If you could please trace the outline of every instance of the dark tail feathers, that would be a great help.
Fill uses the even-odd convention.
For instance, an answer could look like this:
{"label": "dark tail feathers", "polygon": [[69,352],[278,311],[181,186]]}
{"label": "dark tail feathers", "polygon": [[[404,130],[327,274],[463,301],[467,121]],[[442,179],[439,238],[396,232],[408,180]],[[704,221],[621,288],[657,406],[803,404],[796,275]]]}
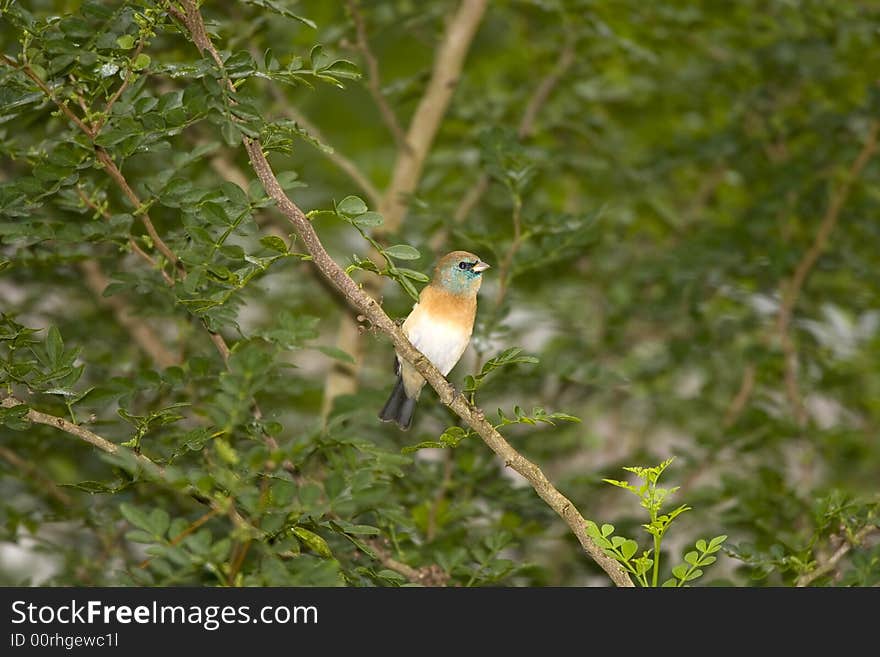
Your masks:
{"label": "dark tail feathers", "polygon": [[402,430],[407,430],[411,424],[417,400],[408,398],[406,394],[403,382],[402,377],[398,376],[397,381],[388,399],[380,412],[379,417],[382,421],[395,421]]}

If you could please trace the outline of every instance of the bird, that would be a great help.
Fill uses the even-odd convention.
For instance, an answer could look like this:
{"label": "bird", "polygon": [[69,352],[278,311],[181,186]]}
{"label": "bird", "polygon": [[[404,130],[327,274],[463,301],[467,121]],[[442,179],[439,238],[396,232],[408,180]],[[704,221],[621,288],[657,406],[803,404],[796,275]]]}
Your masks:
{"label": "bird", "polygon": [[[446,377],[459,360],[470,340],[477,310],[477,294],[480,288],[483,272],[491,267],[474,254],[466,251],[452,251],[438,260],[430,283],[423,288],[416,303],[402,325],[402,330],[412,344]],[[416,370],[396,352],[394,366],[397,380],[378,418],[386,422],[396,422],[401,430],[410,429],[417,400],[426,381]]]}

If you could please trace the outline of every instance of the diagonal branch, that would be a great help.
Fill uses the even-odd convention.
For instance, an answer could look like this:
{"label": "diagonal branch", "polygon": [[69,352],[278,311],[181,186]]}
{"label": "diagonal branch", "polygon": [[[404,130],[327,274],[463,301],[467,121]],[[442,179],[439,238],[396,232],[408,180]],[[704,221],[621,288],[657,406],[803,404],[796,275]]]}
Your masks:
{"label": "diagonal branch", "polygon": [[793,409],[795,418],[800,426],[804,426],[808,418],[799,389],[797,373],[798,366],[797,351],[789,329],[794,309],[809,274],[827,246],[830,236],[838,222],[843,207],[848,199],[854,184],[877,149],[880,132],[880,121],[873,121],[863,145],[855,160],[850,167],[843,181],[833,193],[830,201],[811,246],[800,260],[790,281],[783,286],[782,300],[775,324],[775,330],[779,335],[785,359],[785,380],[786,392]]}
{"label": "diagonal branch", "polygon": [[379,210],[384,217],[383,232],[393,233],[398,230],[409,204],[409,198],[416,190],[428,153],[457,86],[468,50],[487,7],[488,0],[462,0],[458,10],[451,20],[435,57],[431,78],[410,122],[405,141],[408,147],[399,150],[389,186]]}
{"label": "diagonal branch", "polygon": [[78,264],[84,276],[87,287],[92,291],[99,304],[111,310],[118,323],[127,330],[134,340],[156,365],[164,369],[173,365],[179,364],[179,359],[172,354],[147,324],[135,317],[126,303],[118,296],[103,297],[103,293],[109,284],[108,279],[95,260],[85,260]]}
{"label": "diagonal branch", "polygon": [[[350,305],[359,311],[380,331],[390,337],[398,354],[413,366],[437,393],[441,401],[475,431],[506,465],[524,477],[539,495],[568,525],[586,552],[608,575],[617,586],[634,586],[626,572],[593,541],[586,532],[586,521],[570,500],[554,487],[540,468],[516,451],[486,418],[482,410],[473,405],[451,385],[434,365],[412,345],[399,326],[386,314],[377,301],[362,289],[329,255],[306,215],[286,194],[276,177],[258,141],[244,136],[243,143],[253,168],[267,193],[275,202],[279,210],[290,222],[321,275],[342,294]],[[194,0],[182,0],[186,15],[186,24],[199,51],[207,50],[224,71],[219,54],[207,35],[201,15]],[[485,9],[485,2],[475,2],[480,5]]]}
{"label": "diagonal branch", "polygon": [[[152,480],[162,483],[167,483],[165,469],[146,456],[129,448],[116,444],[85,428],[61,417],[48,414],[29,408],[26,417],[30,422],[53,427],[79,439],[108,454],[114,455],[118,454],[123,455],[137,463],[144,474]],[[255,529],[234,507],[224,500],[207,498],[191,485],[186,485],[181,491],[201,503],[206,504],[218,513],[229,515],[237,526]],[[10,408],[25,404],[11,395],[0,400],[0,408]]]}
{"label": "diagonal branch", "polygon": [[839,562],[853,547],[857,547],[872,533],[880,528],[876,525],[867,525],[855,534],[851,539],[847,540],[825,561],[817,565],[815,569],[798,577],[795,584],[796,587],[807,587],[815,580],[829,573],[833,572]]}
{"label": "diagonal branch", "polygon": [[[537,116],[563,78],[575,61],[575,38],[570,34],[553,68],[541,81],[535,89],[528,102],[518,125],[517,134],[520,140],[526,140],[534,134]],[[464,222],[489,188],[490,176],[484,172],[465,193],[453,213],[452,220],[453,226]],[[436,233],[430,242],[431,248],[436,251],[440,249],[448,238],[449,227]]]}
{"label": "diagonal branch", "polygon": [[568,525],[586,551],[618,586],[632,586],[632,582],[616,562],[605,554],[586,533],[586,521],[573,504],[553,486],[538,466],[527,459],[514,449],[485,417],[483,411],[469,403],[463,395],[457,392],[433,364],[411,344],[397,324],[386,314],[377,301],[367,294],[328,254],[305,214],[288,198],[275,176],[258,142],[246,137],[244,144],[256,173],[267,192],[291,223],[311,256],[314,264],[325,278],[342,293],[348,302],[359,311],[379,330],[390,337],[398,354],[411,364],[437,393],[441,401],[457,415],[512,469],[523,476],[540,496]]}

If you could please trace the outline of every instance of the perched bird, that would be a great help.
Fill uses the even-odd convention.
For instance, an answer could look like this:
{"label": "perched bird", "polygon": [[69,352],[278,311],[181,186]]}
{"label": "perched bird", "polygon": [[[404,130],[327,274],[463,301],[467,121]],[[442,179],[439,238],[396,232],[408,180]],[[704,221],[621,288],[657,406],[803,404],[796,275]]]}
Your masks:
{"label": "perched bird", "polygon": [[[401,327],[412,344],[430,360],[445,377],[458,361],[469,343],[475,319],[478,293],[482,280],[482,273],[490,267],[477,256],[465,251],[453,251],[440,259],[435,267],[432,280],[420,293],[419,299]],[[402,430],[410,428],[416,403],[425,380],[414,368],[397,354],[395,360],[396,384],[378,417],[383,421],[395,421]]]}

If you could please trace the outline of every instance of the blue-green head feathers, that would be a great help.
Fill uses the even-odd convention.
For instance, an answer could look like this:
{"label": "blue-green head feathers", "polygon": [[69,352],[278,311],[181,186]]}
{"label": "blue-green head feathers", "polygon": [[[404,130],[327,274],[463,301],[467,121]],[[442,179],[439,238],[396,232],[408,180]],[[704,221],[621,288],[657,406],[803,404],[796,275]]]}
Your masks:
{"label": "blue-green head feathers", "polygon": [[455,251],[446,255],[438,261],[434,271],[433,284],[453,294],[464,295],[476,294],[479,289],[482,279],[482,274],[489,266],[473,253],[462,251]]}

